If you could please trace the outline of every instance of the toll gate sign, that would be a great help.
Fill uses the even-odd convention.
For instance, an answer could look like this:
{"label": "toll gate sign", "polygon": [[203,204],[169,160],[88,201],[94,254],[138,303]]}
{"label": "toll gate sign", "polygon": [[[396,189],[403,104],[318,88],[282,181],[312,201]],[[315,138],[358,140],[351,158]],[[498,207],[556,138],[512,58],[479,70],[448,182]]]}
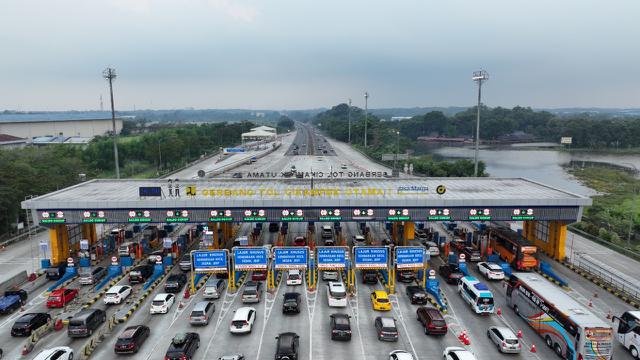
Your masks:
{"label": "toll gate sign", "polygon": [[347,249],[340,247],[335,247],[332,246],[328,247],[316,247],[317,257],[318,269],[323,270],[344,269],[347,258]]}
{"label": "toll gate sign", "polygon": [[395,259],[396,265],[398,269],[413,268],[420,268],[424,267],[425,257],[425,247],[407,247],[399,246],[395,248]]}
{"label": "toll gate sign", "polygon": [[227,255],[227,250],[212,250],[208,251],[192,251],[193,266],[195,273],[220,272],[227,271],[228,266]]}
{"label": "toll gate sign", "polygon": [[355,267],[358,269],[380,269],[387,268],[388,264],[388,247],[365,247],[355,246],[354,249]]}
{"label": "toll gate sign", "polygon": [[274,257],[275,269],[279,270],[288,269],[306,269],[308,262],[308,249],[305,247],[275,247],[274,250]]}
{"label": "toll gate sign", "polygon": [[233,249],[234,265],[234,269],[238,271],[251,270],[267,270],[267,250],[262,247],[237,247]]}

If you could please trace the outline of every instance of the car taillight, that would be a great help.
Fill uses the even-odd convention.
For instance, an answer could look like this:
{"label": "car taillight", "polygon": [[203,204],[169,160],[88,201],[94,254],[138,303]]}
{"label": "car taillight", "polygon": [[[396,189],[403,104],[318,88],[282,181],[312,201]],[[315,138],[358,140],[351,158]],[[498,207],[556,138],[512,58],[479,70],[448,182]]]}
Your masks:
{"label": "car taillight", "polygon": [[126,347],[130,348],[134,348],[135,347],[135,343],[131,343]]}
{"label": "car taillight", "polygon": [[208,317],[209,316],[205,315],[204,320],[207,321],[208,321]]}
{"label": "car taillight", "polygon": [[583,360],[583,357],[581,353],[579,353],[577,359],[578,360]]}
{"label": "car taillight", "polygon": [[187,359],[186,355],[182,354],[184,355],[181,355],[180,360],[187,360]]}
{"label": "car taillight", "polygon": [[506,342],[504,341],[502,341],[501,344],[502,347],[506,347]]}
{"label": "car taillight", "polygon": [[522,346],[519,342],[517,348],[520,349],[522,348]]}
{"label": "car taillight", "polygon": [[244,325],[247,326],[249,325],[248,321],[244,321]]}
{"label": "car taillight", "polygon": [[164,360],[172,360],[167,356],[166,357],[165,355]]}
{"label": "car taillight", "polygon": [[432,329],[436,327],[433,323],[429,323],[428,326],[428,328]]}

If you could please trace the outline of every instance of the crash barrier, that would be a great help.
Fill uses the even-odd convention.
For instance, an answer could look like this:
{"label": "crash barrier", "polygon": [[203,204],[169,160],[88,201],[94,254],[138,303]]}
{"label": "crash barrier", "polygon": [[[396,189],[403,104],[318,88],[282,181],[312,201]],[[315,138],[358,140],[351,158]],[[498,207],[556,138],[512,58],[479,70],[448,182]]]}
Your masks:
{"label": "crash barrier", "polygon": [[111,281],[112,279],[122,275],[122,269],[120,265],[110,265],[108,270],[108,274],[106,278],[99,283],[95,288],[97,290],[101,289],[103,287]]}
{"label": "crash barrier", "polygon": [[247,271],[235,271],[235,277],[234,277],[236,280],[235,287],[238,288],[243,284],[248,273]]}
{"label": "crash barrier", "polygon": [[154,272],[147,282],[145,284],[143,287],[143,290],[146,290],[154,284],[158,278],[160,278],[165,272],[164,266],[161,264],[155,264],[154,267]]}
{"label": "crash barrier", "polygon": [[539,273],[549,280],[553,282],[562,287],[568,288],[568,283],[555,273],[549,263],[542,261],[538,269],[536,269]]}
{"label": "crash barrier", "polygon": [[431,296],[429,299],[432,304],[441,312],[446,313],[448,305],[446,298],[444,294],[441,290],[439,280],[435,279],[427,279],[426,284],[425,291]]}
{"label": "crash barrier", "polygon": [[89,358],[93,352],[94,352],[98,345],[104,341],[106,335],[113,329],[108,326],[101,326],[97,333],[96,333],[90,337],[80,351],[80,355],[81,359],[85,360]]}
{"label": "crash barrier", "polygon": [[611,267],[585,254],[574,257],[572,263],[566,259],[562,263],[570,269],[581,275],[637,309],[640,308],[640,286],[636,285],[638,279],[633,279]]}
{"label": "crash barrier", "polygon": [[468,271],[467,263],[465,262],[460,262],[459,264],[458,262],[458,267],[461,272],[466,276],[470,276],[469,269]]}
{"label": "crash barrier", "polygon": [[5,281],[0,284],[0,294],[4,294],[4,292],[8,290],[12,290],[20,287],[20,286],[28,281],[27,271],[21,271]]}
{"label": "crash barrier", "polygon": [[269,147],[268,149],[264,150],[259,153],[244,153],[247,155],[236,161],[230,162],[226,164],[220,168],[206,173],[207,177],[215,176],[236,168],[247,163],[250,159],[254,157],[257,159],[261,158],[269,154],[279,148],[281,143],[277,142],[275,147]]}
{"label": "crash barrier", "polygon": [[50,292],[62,285],[66,286],[68,284],[77,276],[77,271],[76,267],[68,267],[66,270],[64,275],[50,287],[48,288],[47,292]]}
{"label": "crash barrier", "polygon": [[26,339],[23,345],[22,350],[22,355],[25,355],[31,352],[40,339],[49,332],[53,331],[54,327],[54,320],[50,320],[48,323],[32,331],[31,335]]}

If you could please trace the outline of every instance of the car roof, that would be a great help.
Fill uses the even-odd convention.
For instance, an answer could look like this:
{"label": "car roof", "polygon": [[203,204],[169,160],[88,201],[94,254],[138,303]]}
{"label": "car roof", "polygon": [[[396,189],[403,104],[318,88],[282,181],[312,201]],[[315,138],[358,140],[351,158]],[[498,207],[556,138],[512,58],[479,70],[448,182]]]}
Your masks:
{"label": "car roof", "polygon": [[51,292],[50,295],[60,295],[64,293],[67,289],[68,288],[59,288],[61,289],[57,289]]}
{"label": "car roof", "polygon": [[131,326],[126,328],[120,335],[118,338],[128,338],[132,337],[135,332],[142,326],[140,325],[134,325],[136,326]]}
{"label": "car roof", "polygon": [[385,327],[395,327],[396,323],[394,318],[386,317],[379,317],[381,320],[382,326]]}
{"label": "car roof", "polygon": [[491,262],[487,263],[486,263],[489,268],[497,270],[502,270],[502,267],[499,265],[495,263],[489,263]]}
{"label": "car roof", "polygon": [[453,347],[453,349],[451,349],[451,352],[455,352],[459,360],[476,360],[476,357],[469,351],[463,348],[457,347]]}
{"label": "car roof", "polygon": [[379,290],[374,291],[374,292],[377,298],[388,298],[388,295],[386,291],[380,290]]}
{"label": "car roof", "polygon": [[500,326],[492,326],[491,328],[498,330],[505,338],[513,339],[517,339],[516,335],[514,334],[512,330],[506,327]]}
{"label": "car roof", "polygon": [[208,301],[201,301],[197,303],[192,310],[193,311],[203,311],[210,302]]}
{"label": "car roof", "polygon": [[397,359],[402,360],[413,360],[414,358],[412,354],[404,350],[394,350],[388,355],[396,355]]}
{"label": "car roof", "polygon": [[107,292],[117,292],[126,286],[127,285],[115,285],[111,287]]}
{"label": "car roof", "polygon": [[154,297],[153,301],[161,300],[162,301],[166,300],[172,294],[164,293],[159,293]]}
{"label": "car roof", "polygon": [[35,360],[42,360],[49,359],[53,354],[59,350],[71,351],[72,350],[68,347],[64,346],[60,346],[49,349],[46,349],[40,352],[34,359]]}
{"label": "car roof", "polygon": [[335,282],[331,281],[330,283],[329,281],[329,286],[332,288],[340,289],[344,289],[344,284],[340,282]]}
{"label": "car roof", "polygon": [[297,292],[288,292],[284,294],[285,301],[287,299],[293,299],[297,298],[301,296],[301,294]]}
{"label": "car roof", "polygon": [[292,269],[287,271],[289,272],[287,273],[292,274],[300,274],[300,270],[298,269]]}
{"label": "car roof", "polygon": [[38,315],[40,313],[26,313],[17,319],[16,322],[22,322],[29,321]]}
{"label": "car roof", "polygon": [[255,313],[255,308],[251,307],[242,307],[235,310],[234,318],[244,318],[248,316],[249,311],[253,310]]}

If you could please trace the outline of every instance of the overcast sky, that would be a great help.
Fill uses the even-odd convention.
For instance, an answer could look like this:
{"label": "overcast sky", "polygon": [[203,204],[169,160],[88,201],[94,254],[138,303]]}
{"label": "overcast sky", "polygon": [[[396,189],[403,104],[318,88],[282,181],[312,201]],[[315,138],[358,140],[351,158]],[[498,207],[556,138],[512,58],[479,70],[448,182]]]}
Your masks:
{"label": "overcast sky", "polygon": [[0,11],[0,109],[35,110],[98,109],[101,93],[107,105],[108,88],[100,73],[107,65],[116,68],[118,75],[115,85],[117,109],[218,108],[286,109],[329,107],[351,97],[355,106],[364,106],[363,91],[370,91],[370,108],[392,107],[472,105],[477,95],[470,76],[475,69],[485,68],[492,77],[483,89],[483,99],[488,106],[577,107],[640,107],[640,1],[542,0],[531,1],[509,0],[468,1],[389,0],[255,0],[2,0]]}

